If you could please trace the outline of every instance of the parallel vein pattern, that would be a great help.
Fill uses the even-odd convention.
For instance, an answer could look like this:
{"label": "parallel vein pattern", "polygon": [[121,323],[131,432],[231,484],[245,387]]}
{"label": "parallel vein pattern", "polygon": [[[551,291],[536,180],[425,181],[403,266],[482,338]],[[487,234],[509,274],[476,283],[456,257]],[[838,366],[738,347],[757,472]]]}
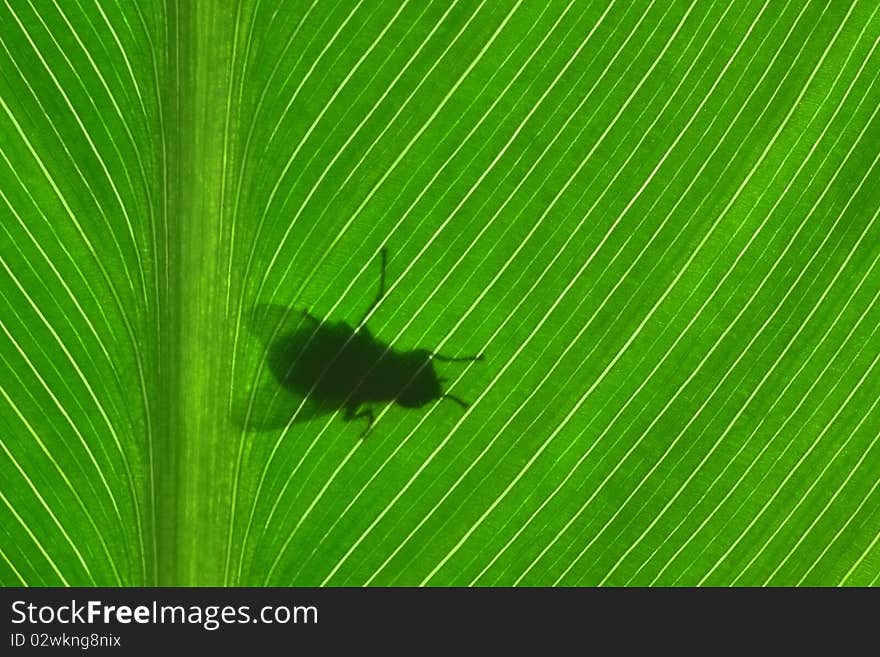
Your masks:
{"label": "parallel vein pattern", "polygon": [[[458,585],[876,585],[880,576],[880,370],[880,54],[880,9],[872,2],[661,2],[487,1],[211,3],[0,0],[0,576],[8,584]],[[369,438],[339,412],[322,414],[278,385],[266,364],[268,348],[308,310],[323,321],[357,323],[374,298],[380,249],[388,250],[387,295],[365,317],[370,332],[394,348],[487,356],[481,363],[436,363],[448,390],[470,405],[378,406]],[[266,321],[259,308],[281,309]]]}

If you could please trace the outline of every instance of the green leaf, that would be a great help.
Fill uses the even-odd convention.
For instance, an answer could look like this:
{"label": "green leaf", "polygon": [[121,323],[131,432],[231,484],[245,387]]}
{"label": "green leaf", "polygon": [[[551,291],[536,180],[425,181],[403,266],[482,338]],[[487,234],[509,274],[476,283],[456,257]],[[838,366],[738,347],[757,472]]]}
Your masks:
{"label": "green leaf", "polygon": [[[6,585],[876,585],[880,576],[880,373],[879,8],[870,2],[431,2],[139,2],[3,0],[0,17],[0,582]],[[365,439],[368,408],[323,402],[279,374],[303,334],[329,340],[333,333],[366,345],[371,335],[397,355],[418,349],[484,360],[433,363],[451,397],[414,407],[378,402]],[[370,369],[343,347],[317,357],[343,373],[336,385],[391,386],[417,369]],[[387,249],[386,293],[374,307],[382,249]]]}

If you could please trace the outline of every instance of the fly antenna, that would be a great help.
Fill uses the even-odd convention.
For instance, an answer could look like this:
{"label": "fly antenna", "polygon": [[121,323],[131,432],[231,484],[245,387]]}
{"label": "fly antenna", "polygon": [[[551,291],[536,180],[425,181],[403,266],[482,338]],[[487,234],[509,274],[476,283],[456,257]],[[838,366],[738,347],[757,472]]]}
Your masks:
{"label": "fly antenna", "polygon": [[438,354],[435,353],[431,355],[433,359],[443,362],[461,362],[480,361],[484,359],[483,354],[479,354],[475,356],[451,357]]}
{"label": "fly antenna", "polygon": [[454,395],[448,394],[441,395],[441,399],[449,399],[457,403],[461,406],[466,409],[469,407],[469,403],[458,397]]}

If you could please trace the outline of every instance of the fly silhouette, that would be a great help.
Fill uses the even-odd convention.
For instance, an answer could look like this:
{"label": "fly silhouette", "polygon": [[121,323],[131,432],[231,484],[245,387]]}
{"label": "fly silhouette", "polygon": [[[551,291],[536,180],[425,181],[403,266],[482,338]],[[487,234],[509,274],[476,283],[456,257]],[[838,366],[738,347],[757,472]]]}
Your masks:
{"label": "fly silhouette", "polygon": [[[426,349],[398,350],[374,337],[364,321],[385,295],[386,249],[382,249],[379,290],[358,324],[323,321],[305,310],[299,312],[296,324],[269,342],[266,352],[268,369],[276,381],[296,405],[292,413],[276,391],[269,395],[270,405],[251,417],[260,429],[341,411],[345,421],[366,420],[361,438],[369,434],[375,420],[375,405],[394,403],[405,408],[418,408],[434,401],[447,399],[467,409],[468,402],[444,391],[434,362],[464,362],[482,360],[482,355],[458,357],[441,355]],[[282,306],[261,304],[256,310],[265,319],[283,317],[291,313]]]}

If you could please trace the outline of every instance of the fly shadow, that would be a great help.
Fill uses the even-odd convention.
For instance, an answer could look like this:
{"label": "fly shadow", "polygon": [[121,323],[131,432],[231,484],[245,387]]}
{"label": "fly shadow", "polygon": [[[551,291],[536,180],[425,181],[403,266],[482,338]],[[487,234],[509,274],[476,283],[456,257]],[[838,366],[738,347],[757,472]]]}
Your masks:
{"label": "fly shadow", "polygon": [[443,379],[436,373],[435,362],[464,362],[482,360],[482,355],[458,357],[443,356],[426,349],[398,350],[374,337],[365,324],[366,318],[384,296],[387,253],[382,249],[379,288],[376,296],[357,324],[325,321],[308,312],[273,304],[260,304],[256,307],[251,328],[264,347],[267,369],[271,376],[254,390],[245,407],[236,412],[240,425],[249,430],[263,431],[281,428],[292,422],[301,422],[340,411],[345,421],[366,420],[361,438],[369,433],[375,419],[375,406],[393,403],[405,408],[418,408],[437,400],[447,399],[467,409],[468,402],[443,390]]}

